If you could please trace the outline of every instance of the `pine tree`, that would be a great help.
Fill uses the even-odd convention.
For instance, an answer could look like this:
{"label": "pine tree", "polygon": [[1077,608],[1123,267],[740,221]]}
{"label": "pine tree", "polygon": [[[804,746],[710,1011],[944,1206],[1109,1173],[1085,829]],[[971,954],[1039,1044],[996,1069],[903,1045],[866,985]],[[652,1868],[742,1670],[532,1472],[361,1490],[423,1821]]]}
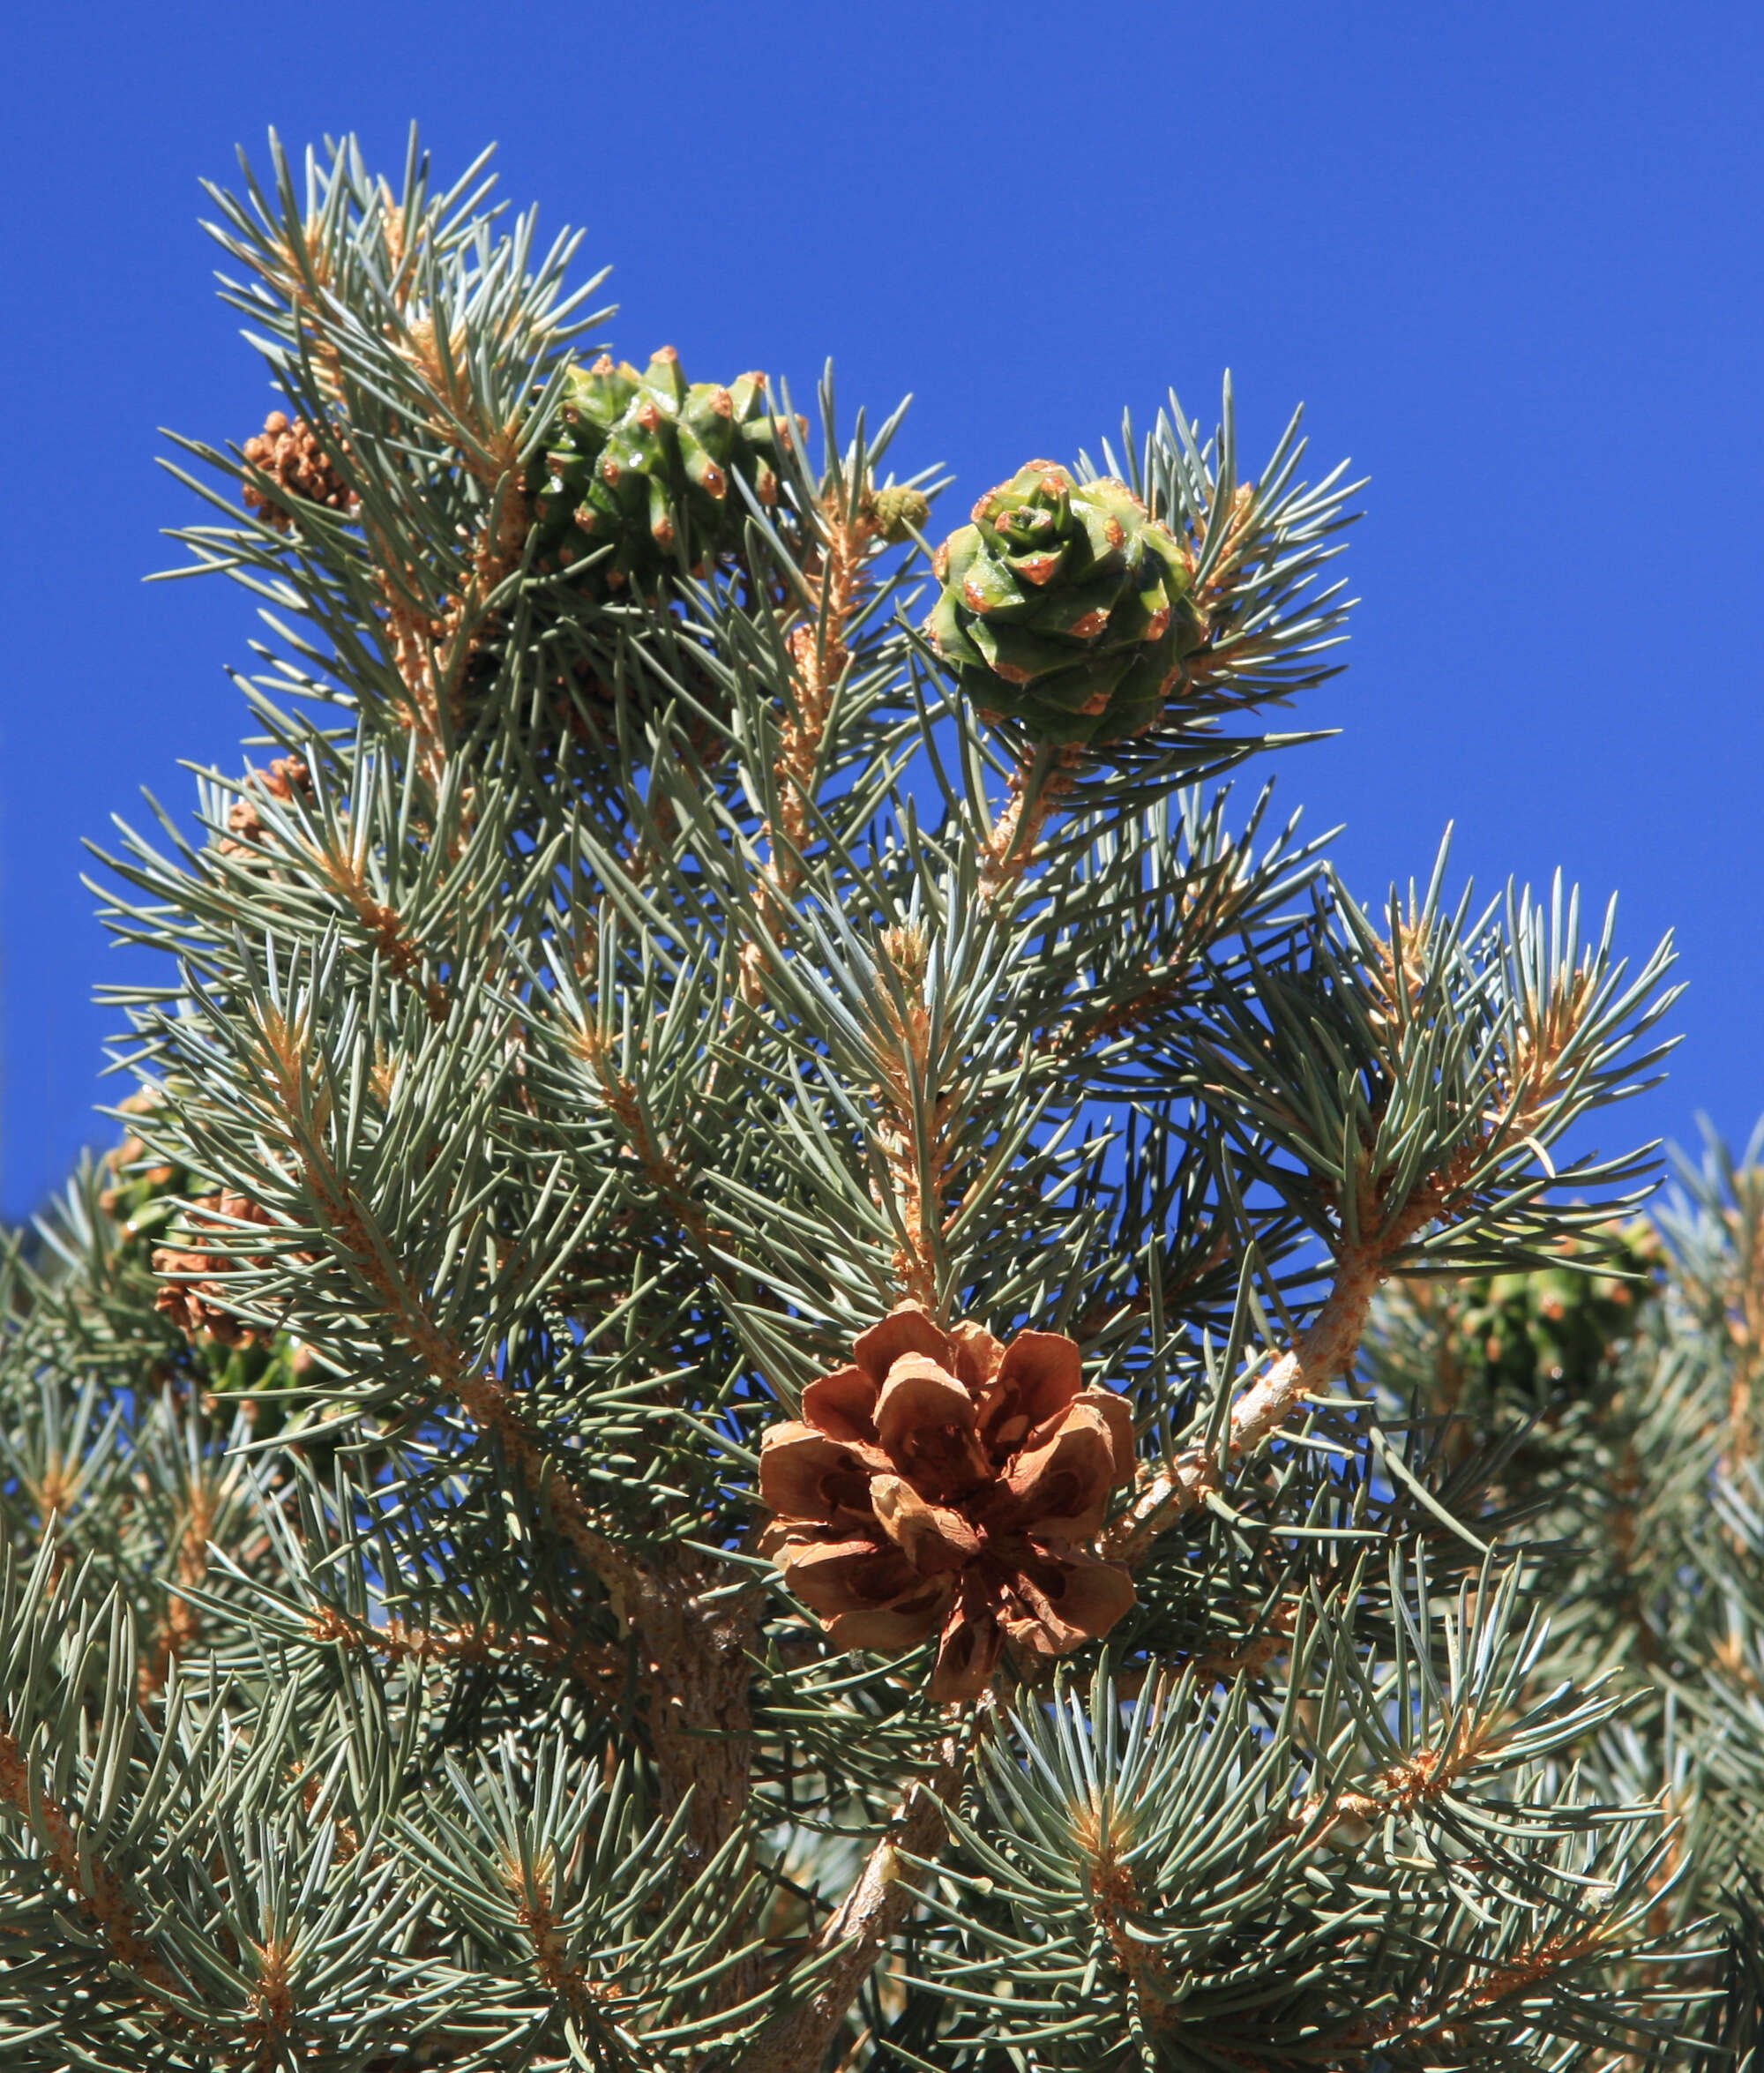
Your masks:
{"label": "pine tree", "polygon": [[372,177],[348,141],[213,194],[225,286],[278,392],[264,429],[230,445],[181,441],[188,573],[224,572],[258,601],[243,771],[199,773],[194,840],[168,814],[102,859],[110,927],[158,953],[156,982],[118,988],[121,1141],[8,1255],[0,1352],[0,2058],[27,2069],[594,2069],[595,2073],[1109,2073],[1115,2069],[1691,2068],[1753,2054],[1764,1989],[1763,1179],[1717,1152],[1656,1232],[1651,1149],[1594,1151],[1592,1115],[1654,1081],[1665,1044],[1670,947],[1630,964],[1570,892],[1448,892],[1448,866],[1368,909],[1239,767],[1308,738],[1254,730],[1334,672],[1349,607],[1334,566],[1358,490],[1343,467],[1308,483],[1297,415],[1258,475],[1239,467],[1230,385],[1210,437],[1177,404],[1068,465],[1030,460],[952,529],[937,468],[886,473],[903,415],[840,427],[830,370],[810,416],[763,374],[691,382],[672,350],[617,363],[565,240],[497,220],[482,159],[441,194],[414,138],[401,183]]}

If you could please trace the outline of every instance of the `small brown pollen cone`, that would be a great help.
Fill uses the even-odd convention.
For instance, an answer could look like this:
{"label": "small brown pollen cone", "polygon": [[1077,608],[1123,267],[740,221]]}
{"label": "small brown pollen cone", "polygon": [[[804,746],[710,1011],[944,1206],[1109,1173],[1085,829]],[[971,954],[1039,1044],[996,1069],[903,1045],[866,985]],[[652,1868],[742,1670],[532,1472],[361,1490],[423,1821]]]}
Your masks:
{"label": "small brown pollen cone", "polygon": [[217,844],[220,855],[235,854],[263,841],[266,829],[252,792],[256,791],[286,804],[298,793],[310,803],[313,797],[310,769],[303,760],[294,757],[275,758],[266,771],[252,771],[248,777],[248,790],[232,802],[228,812],[228,834]]}
{"label": "small brown pollen cone", "polygon": [[155,1298],[155,1309],[168,1317],[194,1342],[204,1336],[228,1347],[255,1344],[262,1335],[220,1306],[226,1300],[226,1289],[212,1277],[235,1269],[243,1261],[220,1247],[225,1236],[236,1242],[239,1233],[227,1231],[220,1220],[269,1225],[273,1220],[260,1206],[230,1190],[202,1197],[192,1204],[188,1222],[194,1234],[215,1233],[212,1245],[199,1248],[190,1246],[159,1247],[153,1252],[153,1271],[163,1280]]}
{"label": "small brown pollen cone", "polygon": [[266,417],[263,431],[243,442],[244,460],[274,482],[276,490],[267,491],[248,480],[242,488],[245,505],[280,530],[287,530],[295,520],[300,505],[311,505],[347,513],[356,501],[353,490],[335,469],[314,427],[304,420],[291,423],[284,412],[273,411]]}

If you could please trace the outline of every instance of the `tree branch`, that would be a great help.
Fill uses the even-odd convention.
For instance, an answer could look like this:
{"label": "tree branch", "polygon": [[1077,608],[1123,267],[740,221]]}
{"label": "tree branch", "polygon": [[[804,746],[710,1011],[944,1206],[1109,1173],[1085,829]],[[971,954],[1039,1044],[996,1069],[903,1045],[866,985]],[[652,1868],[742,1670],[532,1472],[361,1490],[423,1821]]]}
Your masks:
{"label": "tree branch", "polygon": [[808,2073],[820,2066],[847,2011],[912,1905],[913,1894],[904,1882],[905,1859],[935,1859],[948,1840],[943,1806],[958,1786],[972,1744],[952,1735],[943,1742],[938,1767],[931,1778],[912,1781],[845,1897],[804,1951],[804,1962],[824,1957],[831,1961],[810,1995],[773,2018],[733,2061],[730,2073]]}

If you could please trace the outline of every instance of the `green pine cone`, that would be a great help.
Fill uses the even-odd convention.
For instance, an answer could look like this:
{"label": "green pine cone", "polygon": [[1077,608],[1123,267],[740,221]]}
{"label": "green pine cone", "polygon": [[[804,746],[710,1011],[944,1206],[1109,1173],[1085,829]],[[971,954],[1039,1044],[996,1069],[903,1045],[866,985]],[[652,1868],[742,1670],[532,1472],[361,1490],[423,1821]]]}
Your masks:
{"label": "green pine cone", "polygon": [[1479,1377],[1486,1388],[1543,1403],[1553,1396],[1582,1396],[1592,1388],[1617,1344],[1633,1332],[1645,1289],[1620,1275],[1650,1274],[1657,1266],[1661,1249],[1649,1226],[1640,1221],[1621,1230],[1610,1262],[1619,1273],[1596,1276],[1555,1267],[1470,1279],[1461,1286],[1454,1354],[1465,1373]]}
{"label": "green pine cone", "polygon": [[[204,1377],[206,1394],[215,1402],[209,1407],[228,1418],[238,1400],[250,1401],[254,1436],[261,1441],[282,1433],[290,1415],[280,1392],[303,1386],[306,1379],[300,1365],[300,1348],[287,1334],[279,1334],[268,1343],[255,1338],[230,1346],[211,1338],[192,1346],[191,1358]],[[303,1404],[293,1414],[295,1429],[310,1415]]]}
{"label": "green pine cone", "polygon": [[1063,467],[1037,460],[978,501],[970,525],[957,530],[938,551],[934,566],[943,589],[926,631],[965,692],[983,709],[1013,716],[1038,742],[1061,744],[1114,741],[1155,725],[1206,636],[1183,547],[1124,484],[1110,478],[1080,485]]}
{"label": "green pine cone", "polygon": [[612,550],[583,572],[583,584],[596,595],[614,595],[631,584],[647,595],[664,573],[698,573],[739,545],[749,509],[731,479],[742,477],[762,505],[777,502],[781,455],[791,443],[791,429],[766,408],[765,375],[745,374],[732,387],[685,382],[675,348],[661,348],[643,372],[603,355],[589,370],[573,371],[561,415],[562,439],[546,454],[544,477],[534,496],[537,567],[553,573],[604,548]]}
{"label": "green pine cone", "polygon": [[[117,1227],[113,1242],[118,1250],[132,1252],[145,1262],[160,1234],[184,1199],[203,1191],[188,1167],[170,1163],[146,1164],[149,1155],[141,1141],[131,1134],[104,1155],[103,1164],[109,1178],[99,1198],[100,1207]],[[154,1097],[143,1089],[119,1104],[124,1114],[149,1114],[155,1104]]]}
{"label": "green pine cone", "polygon": [[890,486],[871,493],[865,500],[864,512],[885,544],[901,545],[929,520],[931,500],[922,492],[906,486]]}

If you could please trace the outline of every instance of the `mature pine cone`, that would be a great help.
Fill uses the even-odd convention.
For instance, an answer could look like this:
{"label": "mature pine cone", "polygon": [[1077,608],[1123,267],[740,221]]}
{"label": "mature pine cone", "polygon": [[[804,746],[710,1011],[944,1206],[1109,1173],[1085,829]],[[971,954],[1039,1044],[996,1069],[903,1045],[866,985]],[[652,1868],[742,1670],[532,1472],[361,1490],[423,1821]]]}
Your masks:
{"label": "mature pine cone", "polygon": [[963,690],[981,709],[1013,715],[1040,743],[1108,742],[1153,725],[1185,677],[1187,659],[1203,644],[1206,629],[1193,600],[1189,562],[1180,543],[1121,483],[1109,478],[1080,485],[1058,464],[1034,460],[975,504],[972,524],[958,530],[939,550],[933,566],[943,588],[926,630]]}
{"label": "mature pine cone", "polygon": [[939,1635],[931,1695],[939,1702],[975,1696],[987,1686],[1005,1644],[1028,1659],[1061,1655],[1108,1631],[1135,1598],[1128,1572],[1082,1550],[1103,1523],[1110,1490],[1133,1472],[1132,1426],[1125,1402],[1108,1389],[1082,1389],[1079,1347],[1063,1335],[1022,1332],[1006,1347],[972,1323],[946,1334],[917,1304],[905,1303],[854,1343],[854,1365],[818,1378],[803,1394],[803,1419],[774,1426],[761,1446],[760,1495],[776,1516],[761,1543],[839,1647],[897,1650]]}
{"label": "mature pine cone", "polygon": [[354,491],[334,468],[313,426],[303,421],[292,423],[283,412],[273,411],[266,417],[263,432],[245,441],[243,450],[244,460],[273,480],[277,488],[266,491],[248,479],[243,489],[244,505],[281,531],[295,523],[300,505],[315,505],[346,513],[355,501]]}
{"label": "mature pine cone", "polygon": [[795,436],[789,424],[769,412],[764,374],[745,374],[729,389],[713,384],[687,385],[673,347],[661,348],[643,372],[603,355],[589,370],[572,373],[561,415],[563,438],[545,456],[545,477],[535,496],[538,564],[542,570],[566,566],[603,547],[612,550],[583,573],[584,584],[597,594],[618,591],[629,582],[647,592],[662,573],[697,569],[739,545],[749,509],[730,478],[742,476],[761,505],[778,501],[780,460]]}

